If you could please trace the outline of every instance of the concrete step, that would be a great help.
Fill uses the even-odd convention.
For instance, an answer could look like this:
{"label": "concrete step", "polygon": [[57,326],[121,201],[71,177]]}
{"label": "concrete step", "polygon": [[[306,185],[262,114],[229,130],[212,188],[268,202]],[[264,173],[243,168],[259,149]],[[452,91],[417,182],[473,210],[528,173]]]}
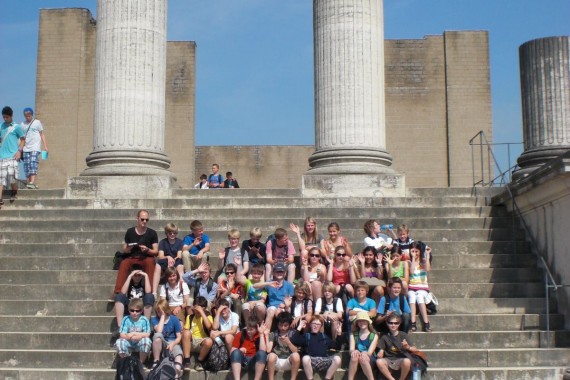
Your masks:
{"label": "concrete step", "polygon": [[362,198],[358,197],[344,198],[309,198],[276,196],[272,197],[234,197],[228,196],[221,198],[196,198],[146,199],[31,199],[23,198],[9,204],[9,209],[42,208],[76,208],[80,205],[85,205],[89,208],[132,208],[167,209],[178,208],[182,209],[201,208],[224,208],[228,209],[253,208],[331,208],[364,207],[369,208],[406,207],[414,208],[423,207],[450,207],[489,206],[487,197],[452,197],[448,198],[436,197],[394,197]]}
{"label": "concrete step", "polygon": [[[525,242],[503,241],[492,242],[488,241],[480,242],[468,242],[464,241],[450,242],[423,240],[433,249],[434,257],[438,258],[437,266],[443,268],[447,265],[454,267],[454,262],[458,264],[473,260],[474,265],[484,265],[486,259],[490,266],[504,266],[510,262],[513,267],[527,266],[528,257],[535,257],[529,254],[529,243]],[[20,243],[6,243],[0,244],[0,257],[21,256],[78,256],[91,255],[112,257],[116,251],[121,249],[122,239],[116,242],[103,243],[92,242],[88,243],[55,243],[49,244],[24,242]]]}
{"label": "concrete step", "polygon": [[[474,349],[519,348],[541,348],[545,346],[547,341],[547,332],[533,331],[453,332],[438,332],[435,325],[433,333],[413,333],[410,337],[418,347],[427,347],[437,349],[459,349],[467,347]],[[2,341],[0,341],[0,349],[7,349],[15,347],[22,349],[33,349],[52,350],[62,348],[80,350],[94,350],[105,349],[113,346],[115,340],[111,338],[111,334],[104,332],[71,332],[4,332]],[[556,346],[567,347],[570,335],[568,331],[550,333],[551,341]],[[348,361],[348,352],[344,351],[343,360]]]}
{"label": "concrete step", "polygon": [[[62,285],[42,284],[37,286],[23,285],[2,285],[2,292],[0,292],[0,300],[24,299],[49,300],[55,301],[64,300],[106,300],[114,286],[114,282],[103,285],[94,284],[86,285]],[[516,283],[482,284],[458,283],[451,286],[445,283],[431,283],[430,288],[435,293],[438,298],[463,298],[467,299],[480,298],[488,298],[539,297],[544,294],[544,285],[541,283]]]}
{"label": "concrete step", "polygon": [[[30,258],[36,260],[36,264],[29,263],[37,269],[31,270],[0,270],[0,284],[20,285],[43,284],[107,284],[114,283],[117,272],[109,269],[109,261],[105,258],[84,257],[86,258],[63,258],[54,258],[50,264],[52,268],[56,268],[57,263],[63,264],[59,269],[45,270],[40,269],[37,265],[41,258]],[[536,282],[541,279],[540,272],[534,268],[505,268],[457,270],[457,268],[445,269],[432,270],[429,275],[430,283],[479,283],[526,282]],[[80,267],[90,268],[88,270],[74,270],[72,265],[68,271],[65,265],[82,263]],[[98,264],[103,264],[101,270],[94,270]],[[217,269],[217,264],[211,259],[212,266]],[[23,261],[28,261],[24,257]]]}
{"label": "concrete step", "polygon": [[[113,283],[106,287],[107,291],[102,298],[87,297],[74,300],[54,296],[53,298],[62,298],[55,302],[51,299],[36,297],[18,300],[12,299],[5,299],[0,302],[0,315],[45,316],[112,316],[113,304],[106,301],[113,289]],[[544,314],[546,310],[545,298],[446,298],[438,296],[439,303],[438,308],[438,315],[465,315],[482,313],[487,314],[511,314],[515,315],[536,314]],[[556,303],[551,297],[550,302],[550,313],[556,313]]]}
{"label": "concrete step", "polygon": [[273,218],[277,215],[288,220],[301,220],[310,216],[316,218],[321,226],[325,227],[328,222],[341,218],[358,218],[364,221],[368,219],[390,220],[399,218],[411,220],[418,218],[437,218],[441,217],[452,218],[503,217],[508,216],[506,209],[501,207],[479,206],[467,207],[392,207],[388,208],[384,207],[375,208],[362,206],[321,208],[317,206],[295,207],[280,208],[277,213],[271,206],[265,207],[251,207],[239,209],[227,208],[214,205],[203,207],[196,205],[189,207],[163,208],[139,207],[121,207],[114,203],[101,203],[91,204],[88,208],[83,200],[75,207],[68,206],[60,208],[55,214],[52,209],[39,204],[34,209],[16,208],[17,203],[3,206],[0,216],[0,220],[12,220],[16,219],[33,220],[80,220],[103,219],[125,219],[132,218],[133,222],[139,209],[146,208],[150,211],[151,227],[155,220],[178,220],[211,219],[256,218],[260,219]]}
{"label": "concrete step", "polygon": [[[41,243],[45,244],[60,243],[92,243],[97,242],[101,243],[122,242],[125,235],[125,230],[116,229],[106,231],[100,230],[93,231],[59,230],[53,232],[41,231],[30,233],[24,233],[30,231],[0,231],[0,243]],[[520,229],[514,237],[512,229],[487,229],[474,230],[444,229],[437,229],[417,230],[414,235],[418,240],[427,241],[509,241],[519,239],[524,234]],[[361,249],[364,244],[364,233],[359,229],[342,230],[342,235],[346,237],[356,249]],[[227,231],[207,231],[206,232],[213,244],[223,247],[227,244]],[[242,231],[243,236],[248,236],[246,231]]]}
{"label": "concrete step", "polygon": [[[517,363],[531,363],[535,366],[552,366],[561,367],[567,365],[567,361],[570,356],[570,348],[543,348],[539,350],[535,348],[481,349],[471,349],[461,348],[459,349],[425,349],[430,365],[437,368],[446,366],[453,367],[507,367]],[[0,363],[9,363],[14,367],[28,367],[31,362],[38,368],[109,368],[113,361],[114,351],[110,348],[106,350],[52,350],[0,349]],[[346,368],[348,353],[343,353],[343,368]]]}
{"label": "concrete step", "polygon": [[186,189],[182,188],[180,189],[173,189],[171,198],[196,199],[212,199],[235,198],[270,198],[275,197],[302,198],[302,189],[244,189],[219,189],[210,191],[206,191],[197,189]]}
{"label": "concrete step", "polygon": [[[54,199],[65,199],[65,189],[42,189],[36,190],[22,189],[18,191],[18,200],[27,200],[31,199],[35,200]],[[4,200],[10,197],[10,193],[7,189],[3,193]]]}
{"label": "concrete step", "polygon": [[503,192],[504,188],[475,187],[468,187],[464,188],[406,188],[406,196],[421,197],[443,197],[447,198],[452,197],[464,197],[469,196],[488,197],[492,197]]}
{"label": "concrete step", "polygon": [[[65,231],[75,229],[79,231],[110,230],[125,230],[133,225],[133,217],[121,219],[61,220],[56,223],[52,220],[39,220],[29,221],[17,219],[13,220],[0,220],[0,230],[7,231]],[[416,218],[412,220],[402,219],[391,219],[382,221],[382,223],[393,224],[395,229],[401,224],[405,224],[413,228],[412,232],[414,236],[418,230],[433,229],[473,229],[477,230],[491,228],[512,228],[513,222],[509,217],[455,218]],[[232,228],[236,228],[247,234],[251,228],[259,226],[260,218],[224,218],[222,219],[202,219],[201,221],[208,231],[227,231]],[[266,218],[263,221],[263,229],[268,233],[278,227],[289,228],[290,222],[302,226],[304,219]],[[186,220],[161,220],[153,219],[152,224],[160,233],[164,230],[159,227],[174,222],[179,228],[181,232],[188,233],[190,221]],[[344,229],[362,229],[364,221],[358,218],[337,218],[336,222]],[[320,230],[326,235],[326,226],[321,226]]]}
{"label": "concrete step", "polygon": [[[497,367],[463,368],[459,367],[449,368],[436,368],[430,367],[427,374],[423,379],[428,380],[496,380],[500,379],[517,380],[559,380],[566,367],[535,367],[520,366],[516,367]],[[21,368],[0,368],[0,379],[9,380],[115,380],[115,369],[86,369],[82,370],[57,368],[53,369]],[[203,372],[185,371],[182,380],[226,380],[229,376],[229,371],[222,371],[218,373]],[[290,372],[279,372],[275,374],[275,380],[290,380]],[[336,373],[334,379],[339,380],[347,378],[345,369],[339,369]],[[318,380],[324,380],[324,374],[315,373],[314,378]],[[376,379],[384,379],[375,369],[374,374]],[[297,379],[302,380],[306,379],[301,370]],[[268,379],[265,373],[261,379]],[[246,378],[245,374],[242,378]]]}

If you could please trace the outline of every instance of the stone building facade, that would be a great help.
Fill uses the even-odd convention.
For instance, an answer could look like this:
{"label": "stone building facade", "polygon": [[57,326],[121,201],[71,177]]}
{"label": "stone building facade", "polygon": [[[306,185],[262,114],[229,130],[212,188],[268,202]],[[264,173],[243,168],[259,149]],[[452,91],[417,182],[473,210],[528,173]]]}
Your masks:
{"label": "stone building facade", "polygon": [[[441,187],[472,186],[471,152],[467,141],[481,129],[492,139],[488,33],[483,31],[459,31],[413,40],[385,40],[386,149],[393,157],[393,168],[406,176],[407,187]],[[41,11],[37,69],[36,112],[46,127],[50,142],[50,160],[43,164],[40,186],[44,188],[64,187],[67,177],[79,175],[86,167],[85,157],[92,151],[96,22],[87,9],[50,9]],[[314,146],[234,146],[194,147],[195,105],[196,45],[192,42],[168,42],[167,55],[165,152],[172,161],[171,170],[182,187],[190,187],[201,173],[209,173],[212,162],[219,163],[223,172],[231,170],[244,187],[269,188],[297,188],[301,186],[301,178],[308,168],[308,159],[314,151]]]}

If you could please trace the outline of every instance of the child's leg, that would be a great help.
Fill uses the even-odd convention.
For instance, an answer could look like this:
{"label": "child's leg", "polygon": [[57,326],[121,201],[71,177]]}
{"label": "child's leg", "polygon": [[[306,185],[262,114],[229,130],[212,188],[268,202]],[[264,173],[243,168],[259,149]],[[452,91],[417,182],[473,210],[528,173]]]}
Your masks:
{"label": "child's leg", "polygon": [[213,344],[213,340],[210,338],[206,338],[201,342],[199,351],[198,360],[199,362],[203,362],[205,360],[209,353],[211,349]]}
{"label": "child's leg", "polygon": [[376,286],[373,291],[372,294],[372,298],[378,306],[380,300],[384,295],[384,288],[381,286]]}
{"label": "child's leg", "polygon": [[162,270],[160,265],[158,264],[156,264],[153,278],[152,287],[152,293],[156,295],[158,294],[158,289],[160,281],[161,276],[161,272]]}
{"label": "child's leg", "polygon": [[255,314],[257,317],[259,321],[265,320],[267,312],[266,306],[264,304],[260,303],[258,303],[254,308]]}
{"label": "child's leg", "polygon": [[354,298],[355,297],[354,293],[354,289],[352,285],[350,284],[346,284],[345,287],[346,292],[349,294],[350,298]]}
{"label": "child's leg", "polygon": [[160,359],[163,346],[163,337],[162,333],[155,333],[153,338],[152,345],[152,346],[153,359],[156,364]]}
{"label": "child's leg", "polygon": [[317,299],[323,298],[322,297],[322,282],[318,280],[314,280],[311,284],[311,297],[314,303]]}
{"label": "child's leg", "polygon": [[288,263],[287,270],[288,274],[287,279],[290,283],[293,283],[295,279],[295,275],[296,267],[294,263],[290,263],[289,265]]}
{"label": "child's leg", "polygon": [[380,372],[386,379],[391,380],[395,380],[390,371],[388,359],[376,359],[376,364]]}
{"label": "child's leg", "polygon": [[325,376],[325,379],[331,379],[333,378],[336,371],[340,366],[341,364],[341,360],[340,356],[336,355],[334,356],[333,357],[333,361],[331,365],[328,369]]}
{"label": "child's leg", "polygon": [[268,263],[266,264],[265,273],[265,281],[270,281],[272,278],[272,265]]}
{"label": "child's leg", "polygon": [[292,353],[289,358],[289,360],[291,364],[291,380],[296,380],[299,371],[301,360],[299,353]]}
{"label": "child's leg", "polygon": [[411,365],[411,360],[407,358],[405,360],[404,358],[400,367],[401,372],[400,375],[400,380],[406,380],[408,375],[410,371]]}
{"label": "child's leg", "polygon": [[230,355],[231,369],[234,380],[240,380],[242,366],[243,356],[242,352],[238,349],[235,349]]}
{"label": "child's leg", "polygon": [[372,359],[371,358],[367,353],[363,353],[360,357],[359,363],[361,367],[364,374],[368,380],[374,380],[371,363]]}
{"label": "child's leg", "polygon": [[129,301],[127,296],[121,293],[119,293],[115,295],[115,301],[116,301],[114,306],[117,325],[119,328],[121,325],[121,323],[125,313],[124,314],[125,308]]}
{"label": "child's leg", "polygon": [[137,349],[139,352],[139,357],[141,362],[144,364],[148,356],[148,354],[151,350],[152,343],[150,338],[142,338],[137,344]]}
{"label": "child's leg", "polygon": [[182,332],[182,340],[183,356],[185,364],[190,364],[190,357],[192,341],[192,335],[190,331],[185,329]]}
{"label": "child's leg", "polygon": [[235,336],[236,335],[229,334],[227,334],[223,336],[223,340],[225,341],[226,347],[229,353],[231,351],[231,347],[232,347]]}
{"label": "child's leg", "polygon": [[266,352],[262,350],[258,350],[254,358],[255,362],[255,375],[254,380],[261,380],[267,361],[267,354]]}
{"label": "child's leg", "polygon": [[351,353],[348,371],[348,379],[350,380],[354,380],[358,369],[358,366],[361,355],[358,351],[354,351],[356,352]]}
{"label": "child's leg", "polygon": [[302,363],[305,374],[306,379],[308,380],[312,380],[313,378],[313,370],[311,362],[311,358],[309,355],[305,355],[302,359]]}
{"label": "child's leg", "polygon": [[276,354],[271,352],[268,356],[267,368],[268,380],[274,380],[275,372],[275,366],[278,358]]}

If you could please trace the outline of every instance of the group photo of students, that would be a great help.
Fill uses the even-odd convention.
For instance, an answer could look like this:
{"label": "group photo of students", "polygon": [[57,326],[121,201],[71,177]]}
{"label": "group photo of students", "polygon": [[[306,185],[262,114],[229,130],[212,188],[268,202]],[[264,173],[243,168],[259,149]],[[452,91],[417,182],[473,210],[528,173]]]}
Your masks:
{"label": "group photo of students", "polygon": [[119,358],[138,352],[141,361],[152,370],[166,353],[173,359],[179,376],[184,370],[205,371],[230,370],[233,379],[240,379],[243,372],[252,369],[256,380],[265,375],[272,380],[276,371],[289,372],[290,378],[296,379],[301,369],[309,380],[318,372],[326,379],[331,379],[342,364],[341,351],[349,351],[348,379],[355,379],[359,368],[364,378],[375,379],[373,371],[378,371],[386,379],[407,379],[414,368],[413,356],[418,350],[413,343],[413,332],[432,332],[427,306],[429,290],[427,275],[431,268],[431,248],[411,238],[409,226],[381,225],[376,219],[363,222],[363,241],[350,243],[342,234],[338,223],[330,222],[323,237],[314,218],[307,217],[302,226],[294,224],[263,233],[260,227],[252,228],[244,238],[237,228],[227,232],[227,245],[214,248],[202,222],[195,220],[190,223],[190,233],[182,238],[178,237],[179,227],[171,222],[164,226],[165,237],[158,242],[157,232],[145,226],[149,221],[148,211],[142,209],[137,216],[137,226],[127,230],[123,247],[124,257],[121,263],[113,296],[117,327],[113,332]]}

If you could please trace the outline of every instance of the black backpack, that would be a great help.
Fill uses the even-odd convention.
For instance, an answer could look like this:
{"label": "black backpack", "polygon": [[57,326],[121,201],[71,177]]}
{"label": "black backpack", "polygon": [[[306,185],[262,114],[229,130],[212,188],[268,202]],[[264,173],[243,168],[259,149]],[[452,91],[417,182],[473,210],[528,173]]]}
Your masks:
{"label": "black backpack", "polygon": [[119,359],[117,365],[115,380],[143,380],[145,379],[143,366],[138,356],[131,355]]}
{"label": "black backpack", "polygon": [[146,380],[171,380],[178,379],[176,371],[175,363],[174,359],[170,353],[166,353],[164,357],[148,374]]}
{"label": "black backpack", "polygon": [[[193,296],[195,301],[198,296],[199,294],[199,290],[202,283],[202,281],[198,282],[198,280],[195,286],[194,285],[194,289]],[[209,277],[206,285],[207,293],[209,294],[211,291],[213,287],[214,282],[211,277]]]}
{"label": "black backpack", "polygon": [[225,343],[219,345],[215,342],[212,346],[208,356],[203,365],[204,370],[213,372],[217,372],[229,369],[230,365],[230,358]]}

